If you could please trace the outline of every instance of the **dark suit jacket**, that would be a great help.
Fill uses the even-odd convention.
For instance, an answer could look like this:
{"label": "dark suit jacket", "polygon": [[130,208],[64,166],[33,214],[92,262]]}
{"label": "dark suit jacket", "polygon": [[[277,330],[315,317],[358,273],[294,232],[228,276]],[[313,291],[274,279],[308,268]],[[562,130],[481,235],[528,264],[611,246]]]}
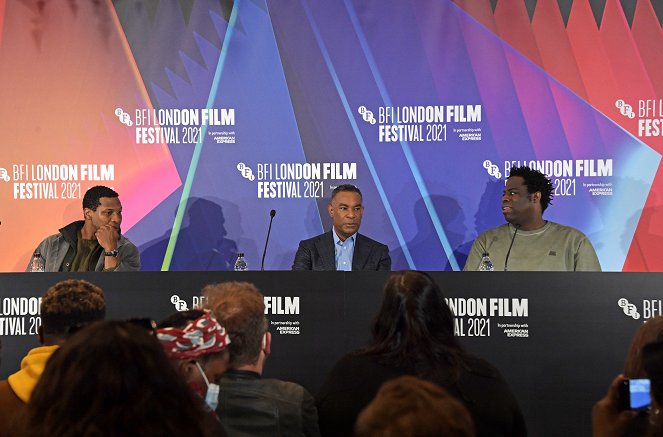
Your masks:
{"label": "dark suit jacket", "polygon": [[[292,270],[305,270],[332,271],[336,270],[335,261],[335,256],[334,239],[331,231],[330,231],[310,239],[301,241],[293,263]],[[356,235],[352,266],[353,271],[391,270],[391,260],[387,246],[360,234]]]}

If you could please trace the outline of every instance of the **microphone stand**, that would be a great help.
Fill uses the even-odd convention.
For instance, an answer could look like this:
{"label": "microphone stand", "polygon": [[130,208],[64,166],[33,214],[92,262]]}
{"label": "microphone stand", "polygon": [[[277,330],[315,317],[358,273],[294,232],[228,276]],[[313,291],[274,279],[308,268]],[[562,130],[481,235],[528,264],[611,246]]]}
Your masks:
{"label": "microphone stand", "polygon": [[510,252],[514,243],[516,235],[521,225],[517,224],[513,226],[515,227],[515,229],[511,242],[506,255],[504,267],[504,272],[508,271],[507,264],[508,266],[508,261],[510,254]]}
{"label": "microphone stand", "polygon": [[273,208],[270,212],[270,219],[267,236],[266,238],[261,264],[261,271],[264,271],[264,265],[267,247],[270,235],[273,220],[275,215],[276,215],[276,212]]}

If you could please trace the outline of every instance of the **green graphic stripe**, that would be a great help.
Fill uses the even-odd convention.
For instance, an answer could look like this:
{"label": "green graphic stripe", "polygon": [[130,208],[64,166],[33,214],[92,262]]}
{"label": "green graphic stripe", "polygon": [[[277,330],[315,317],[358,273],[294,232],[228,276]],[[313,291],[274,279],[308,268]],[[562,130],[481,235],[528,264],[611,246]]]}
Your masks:
{"label": "green graphic stripe", "polygon": [[[203,139],[205,138],[208,125],[204,123],[201,127],[201,134],[195,147],[179,203],[176,215],[161,269],[163,271],[169,270],[173,255],[176,245],[187,204],[200,157],[202,151]],[[207,103],[206,108],[211,109],[217,94],[230,42],[235,26],[240,0],[235,0],[224,39]]]}

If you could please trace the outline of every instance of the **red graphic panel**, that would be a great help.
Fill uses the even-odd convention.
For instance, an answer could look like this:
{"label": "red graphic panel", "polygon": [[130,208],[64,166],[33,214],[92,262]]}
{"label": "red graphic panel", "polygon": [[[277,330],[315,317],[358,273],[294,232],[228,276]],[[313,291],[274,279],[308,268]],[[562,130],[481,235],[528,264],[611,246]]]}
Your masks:
{"label": "red graphic panel", "polygon": [[0,178],[1,215],[0,244],[3,248],[0,271],[22,270],[30,257],[25,241],[33,241],[33,248],[45,237],[71,221],[82,218],[81,197],[90,186],[107,184],[119,192],[124,209],[123,228],[125,232],[181,184],[166,144],[138,145],[130,132],[115,114],[117,108],[152,108],[110,2],[79,2],[76,9],[40,2],[1,2],[2,44],[0,51],[0,129],[2,133],[2,150],[0,154],[0,169],[5,169],[10,180]]}

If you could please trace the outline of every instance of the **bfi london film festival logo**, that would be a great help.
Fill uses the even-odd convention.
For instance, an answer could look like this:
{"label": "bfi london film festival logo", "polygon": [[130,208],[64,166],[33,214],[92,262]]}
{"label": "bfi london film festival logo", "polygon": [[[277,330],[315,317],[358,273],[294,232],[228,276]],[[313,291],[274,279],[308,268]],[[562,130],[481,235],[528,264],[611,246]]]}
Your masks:
{"label": "bfi london film festival logo", "polygon": [[618,99],[615,103],[615,107],[619,109],[621,115],[625,116],[631,119],[635,118],[635,113],[633,110],[632,106],[628,104],[623,100],[622,99]]}
{"label": "bfi london film festival logo", "polygon": [[[136,109],[134,121],[129,113],[124,111],[122,107],[118,107],[114,110],[114,114],[122,124],[131,127],[135,124],[135,136],[136,144],[151,144],[166,143],[170,145],[177,144],[197,144],[203,142],[209,137],[217,144],[236,144],[236,131],[231,127],[235,126],[235,108],[172,108],[150,109]],[[217,127],[218,129],[207,129]]]}
{"label": "bfi london film festival logo", "polygon": [[[277,316],[296,315],[300,314],[300,296],[263,296],[265,307],[264,314],[276,317],[270,317],[269,323],[277,334],[284,335],[300,335],[300,321],[296,319],[285,320]],[[171,296],[170,301],[178,312],[189,311],[189,305],[179,295],[175,294]],[[195,309],[203,308],[206,297],[202,296],[193,296],[191,308]]]}
{"label": "bfi london film festival logo", "polygon": [[183,311],[188,311],[188,307],[186,302],[183,300],[177,295],[173,295],[170,300],[173,305],[174,305],[176,310],[180,312]]}
{"label": "bfi london film festival logo", "polygon": [[502,175],[500,171],[498,166],[494,164],[489,160],[485,160],[483,163],[483,166],[486,170],[489,175],[496,178],[497,179],[501,179]]}
{"label": "bfi london film festival logo", "polygon": [[640,319],[641,316],[638,311],[636,306],[628,301],[626,298],[620,298],[618,301],[618,306],[623,309],[624,314],[636,320]]}
{"label": "bfi london film festival logo", "polygon": [[8,171],[4,168],[0,168],[0,179],[6,182],[8,182],[11,180],[9,176]]}
{"label": "bfi london film festival logo", "polygon": [[300,314],[300,296],[264,296],[265,315],[270,315],[269,321],[270,325],[275,333],[281,335],[300,335],[300,319],[285,318],[286,315],[295,316]]}
{"label": "bfi london film festival logo", "polygon": [[[327,182],[344,180],[353,181],[357,179],[357,162],[289,162],[261,162],[255,163],[253,168],[242,162],[236,163],[236,169],[243,178],[251,182],[256,181],[257,199],[292,199],[325,198],[325,191],[335,189],[336,185],[331,185]],[[255,174],[252,168],[256,169]]]}
{"label": "bfi london film festival logo", "polygon": [[118,118],[121,123],[126,125],[127,126],[132,126],[133,124],[129,114],[125,112],[124,112],[122,108],[116,108],[115,110],[115,114]]}
{"label": "bfi london film festival logo", "polygon": [[251,168],[243,163],[244,162],[239,162],[237,165],[237,170],[239,171],[243,178],[253,181],[255,180],[255,176]]}
{"label": "bfi london film festival logo", "polygon": [[623,311],[625,315],[639,321],[640,317],[645,321],[655,317],[663,315],[663,299],[642,299],[641,310],[642,314],[638,311],[638,307],[634,304],[630,302],[625,298],[620,298],[617,303],[618,305]]}
{"label": "bfi london film festival logo", "polygon": [[[188,311],[190,309],[186,301],[182,299],[177,294],[171,295],[170,301],[175,307],[176,311],[180,312],[184,311]],[[198,309],[203,308],[205,303],[206,297],[202,296],[193,296],[192,299],[191,309]]]}
{"label": "bfi london film festival logo", "polygon": [[363,120],[373,125],[376,124],[376,120],[372,111],[368,110],[365,106],[360,106],[358,109],[358,113],[361,115]]}

